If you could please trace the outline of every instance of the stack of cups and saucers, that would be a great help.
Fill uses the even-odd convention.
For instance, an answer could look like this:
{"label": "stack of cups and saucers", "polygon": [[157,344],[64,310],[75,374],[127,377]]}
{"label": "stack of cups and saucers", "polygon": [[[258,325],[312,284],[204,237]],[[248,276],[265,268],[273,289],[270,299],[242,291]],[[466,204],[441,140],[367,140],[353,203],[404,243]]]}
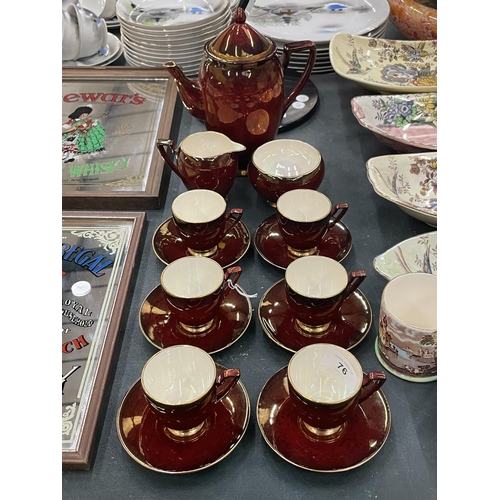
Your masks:
{"label": "stack of cups and saucers", "polygon": [[[276,42],[278,53],[283,53],[284,44],[307,39],[315,43],[317,51],[316,58],[312,73],[329,73],[334,71],[330,61],[329,52],[329,44],[332,37],[338,32],[380,38],[385,36],[390,13],[390,8],[387,0],[356,0],[352,2],[318,2],[312,6],[310,0],[295,0],[292,4],[285,2],[281,3],[274,0],[255,0],[248,16],[247,23]],[[307,63],[307,54],[296,53],[290,56],[289,70],[303,71]]]}
{"label": "stack of cups and saucers", "polygon": [[161,67],[166,60],[174,60],[188,76],[196,76],[204,53],[204,45],[231,24],[236,5],[234,0],[144,0],[140,3],[129,0],[118,0],[116,6],[116,14],[120,25],[121,39],[124,46],[124,57],[128,64],[135,67]]}
{"label": "stack of cups and saucers", "polygon": [[120,57],[123,51],[123,47],[118,37],[108,31],[107,18],[112,19],[115,15],[115,0],[63,0],[62,5],[62,67],[89,67],[109,65]]}

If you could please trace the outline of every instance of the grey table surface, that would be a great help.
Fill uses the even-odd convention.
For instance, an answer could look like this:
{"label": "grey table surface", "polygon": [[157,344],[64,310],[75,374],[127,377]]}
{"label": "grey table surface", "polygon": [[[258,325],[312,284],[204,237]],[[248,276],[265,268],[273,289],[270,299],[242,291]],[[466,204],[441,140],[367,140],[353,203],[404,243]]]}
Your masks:
{"label": "grey table surface", "polygon": [[[437,497],[437,382],[420,384],[404,381],[388,373],[383,391],[389,403],[392,419],[391,429],[385,445],[370,461],[352,470],[336,473],[319,473],[299,468],[284,460],[269,447],[260,433],[255,411],[260,391],[271,376],[289,362],[292,354],[268,339],[259,322],[257,308],[261,296],[271,285],[284,277],[284,272],[263,260],[252,245],[239,264],[243,270],[239,283],[249,294],[256,293],[258,297],[252,298],[253,314],[249,328],[239,340],[228,348],[213,355],[215,361],[227,367],[238,367],[251,402],[251,420],[243,439],[229,456],[213,466],[192,474],[162,474],[143,467],[130,458],[118,439],[115,424],[116,415],[123,397],[140,376],[143,365],[157,351],[142,335],[138,322],[139,310],[148,293],[159,284],[159,276],[164,266],[155,255],[151,246],[152,235],[160,224],[171,216],[171,204],[174,198],[186,189],[176,175],[171,173],[163,209],[148,211],[138,271],[130,291],[130,306],[124,317],[121,343],[108,397],[103,406],[94,459],[90,471],[62,471],[62,496],[63,500],[94,499],[107,500],[133,498],[189,500],[262,499],[266,498],[296,500],[311,496],[315,498],[428,500]],[[381,294],[386,281],[373,268],[374,257],[407,238],[434,230],[376,194],[366,176],[366,161],[372,157],[394,153],[370,132],[360,126],[351,111],[350,101],[354,96],[369,94],[365,89],[333,73],[311,75],[319,93],[319,104],[308,120],[296,127],[280,133],[278,137],[299,139],[313,145],[321,152],[326,164],[325,178],[319,189],[334,202],[348,202],[349,209],[343,220],[352,234],[353,248],[342,263],[347,270],[364,269],[368,276],[360,288],[370,303],[373,313],[372,325],[366,338],[351,350],[366,371],[382,369],[374,353]],[[253,235],[260,222],[274,211],[255,191],[246,177],[238,177],[228,197],[228,207],[243,207],[243,220]],[[180,107],[180,125],[171,137],[179,141],[192,133],[204,130],[204,125]],[[386,38],[405,38],[389,24]],[[125,64],[122,58],[114,64]]]}

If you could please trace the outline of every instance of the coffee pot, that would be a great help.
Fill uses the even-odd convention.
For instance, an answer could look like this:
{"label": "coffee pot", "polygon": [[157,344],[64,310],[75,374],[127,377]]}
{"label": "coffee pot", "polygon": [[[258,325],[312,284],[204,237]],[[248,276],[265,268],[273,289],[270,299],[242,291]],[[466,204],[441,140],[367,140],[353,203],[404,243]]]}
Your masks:
{"label": "coffee pot", "polygon": [[[259,33],[247,23],[245,10],[239,6],[234,15],[234,22],[219,35],[206,43],[197,79],[188,79],[175,61],[167,61],[163,65],[175,80],[180,97],[186,109],[195,117],[204,121],[207,130],[216,131],[224,134],[234,141],[245,146],[247,150],[240,157],[240,168],[247,163],[256,148],[276,137],[283,115],[307,82],[316,60],[316,45],[310,41],[300,41],[283,44],[283,54],[277,55],[277,46],[274,41]],[[309,52],[308,61],[302,75],[289,95],[285,96],[284,70],[288,67],[292,52]]]}

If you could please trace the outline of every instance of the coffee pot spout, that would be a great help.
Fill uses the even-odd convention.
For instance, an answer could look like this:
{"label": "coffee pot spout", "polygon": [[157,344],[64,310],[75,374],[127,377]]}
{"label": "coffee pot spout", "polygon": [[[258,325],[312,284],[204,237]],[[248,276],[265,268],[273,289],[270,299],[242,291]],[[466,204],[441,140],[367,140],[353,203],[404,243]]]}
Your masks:
{"label": "coffee pot spout", "polygon": [[173,61],[168,61],[163,64],[163,66],[169,73],[173,77],[176,84],[179,95],[183,104],[190,114],[199,119],[205,121],[205,110],[203,94],[199,85],[198,80],[192,80],[186,77],[181,68]]}

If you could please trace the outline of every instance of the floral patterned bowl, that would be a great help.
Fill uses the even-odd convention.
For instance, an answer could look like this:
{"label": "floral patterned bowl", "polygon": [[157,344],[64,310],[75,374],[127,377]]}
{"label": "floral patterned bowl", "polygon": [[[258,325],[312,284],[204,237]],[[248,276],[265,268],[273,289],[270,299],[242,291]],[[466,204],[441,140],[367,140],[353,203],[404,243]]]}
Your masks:
{"label": "floral patterned bowl", "polygon": [[399,153],[417,153],[437,150],[437,93],[423,93],[421,94],[407,94],[364,96],[354,97],[351,101],[352,112],[361,125],[374,133],[379,140]]}
{"label": "floral patterned bowl", "polygon": [[386,279],[390,280],[402,274],[413,273],[427,273],[437,275],[437,231],[434,231],[416,236],[408,239],[396,245],[374,258],[373,265],[376,271]]}
{"label": "floral patterned bowl", "polygon": [[388,155],[371,158],[366,164],[368,178],[376,193],[382,197],[394,203],[405,212],[411,216],[433,227],[437,227],[437,151],[419,154]]}
{"label": "floral patterned bowl", "polygon": [[382,93],[410,93],[437,92],[437,40],[407,41],[393,40],[352,35],[345,33],[337,33],[331,40],[329,46],[330,61],[335,72],[342,77],[355,82],[360,85],[371,90]]}
{"label": "floral patterned bowl", "polygon": [[388,0],[390,8],[390,19],[393,25],[410,40],[430,40],[437,39],[437,0]]}

